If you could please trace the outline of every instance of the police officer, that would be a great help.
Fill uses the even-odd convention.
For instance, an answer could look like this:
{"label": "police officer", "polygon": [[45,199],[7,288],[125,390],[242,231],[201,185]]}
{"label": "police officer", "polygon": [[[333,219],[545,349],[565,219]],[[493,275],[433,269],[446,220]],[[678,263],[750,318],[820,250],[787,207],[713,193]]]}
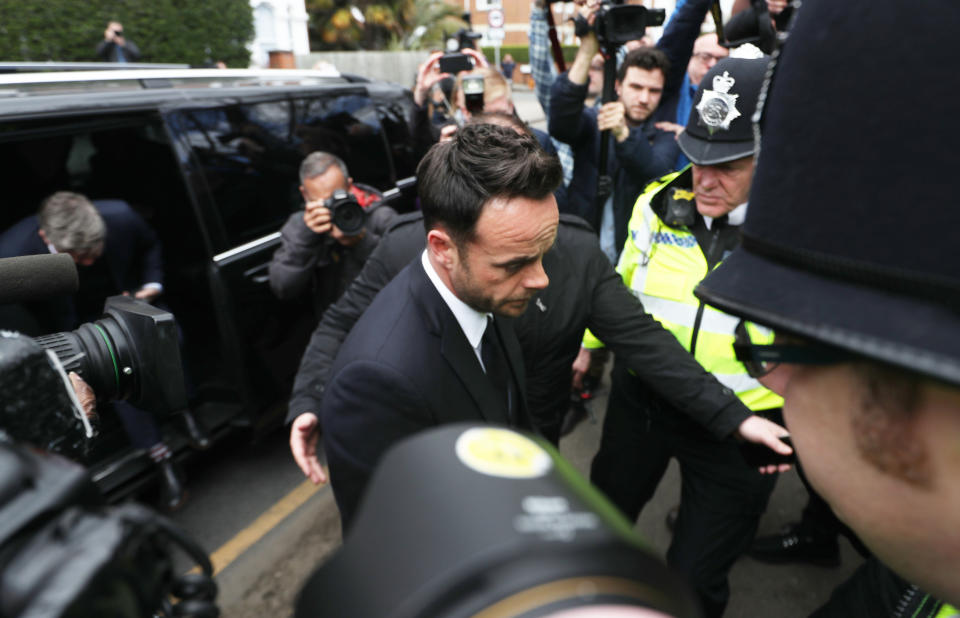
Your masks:
{"label": "police officer", "polygon": [[[628,287],[638,295],[646,310],[663,324],[699,362],[756,414],[777,419],[782,400],[748,375],[731,350],[737,319],[704,305],[693,296],[693,287],[737,245],[754,168],[754,143],[751,123],[768,61],[761,57],[721,59],[703,78],[679,145],[693,165],[651,184],[636,202],[618,269]],[[775,480],[747,464],[731,434],[718,436],[648,389],[622,362],[616,362],[600,448],[591,467],[591,480],[633,521],[657,487],[671,457],[679,458],[683,482],[680,509],[667,561],[687,576],[696,588],[708,616],[721,616],[729,596],[727,573],[738,556],[750,545]],[[587,337],[586,347],[599,344]]]}
{"label": "police officer", "polygon": [[[956,84],[942,78],[952,70],[960,3],[931,1],[903,5],[897,2],[804,0],[779,58],[761,118],[761,151],[741,246],[697,288],[697,294],[712,305],[776,329],[774,345],[743,339],[739,352],[753,372],[785,397],[784,416],[808,480],[881,561],[915,585],[910,598],[925,601],[920,613],[894,602],[876,609],[874,600],[887,592],[868,582],[844,588],[850,610],[829,615],[860,616],[951,616],[957,613],[932,599],[960,606],[960,273],[957,244],[960,215],[954,183],[960,138]],[[889,44],[906,31],[919,42],[906,48]],[[893,76],[910,74],[909,87]]]}

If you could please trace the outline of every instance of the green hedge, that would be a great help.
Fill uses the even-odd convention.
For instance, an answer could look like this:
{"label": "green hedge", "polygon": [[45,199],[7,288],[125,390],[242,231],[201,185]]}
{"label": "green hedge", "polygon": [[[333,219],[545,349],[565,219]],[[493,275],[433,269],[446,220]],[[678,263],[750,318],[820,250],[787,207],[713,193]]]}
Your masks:
{"label": "green hedge", "polygon": [[0,0],[0,60],[15,61],[95,61],[95,46],[101,41],[108,21],[115,20],[122,23],[126,37],[136,43],[142,54],[141,62],[198,64],[221,60],[234,67],[249,66],[249,53],[245,46],[254,35],[252,10],[248,0],[108,0],[93,2],[85,0]]}
{"label": "green hedge", "polygon": [[[507,53],[511,54],[518,65],[529,63],[529,52],[528,45],[505,45],[500,47],[500,58],[502,59]],[[577,52],[578,46],[562,46],[564,58],[568,65],[572,62]],[[495,57],[495,50],[493,46],[482,47],[483,54],[492,62]]]}

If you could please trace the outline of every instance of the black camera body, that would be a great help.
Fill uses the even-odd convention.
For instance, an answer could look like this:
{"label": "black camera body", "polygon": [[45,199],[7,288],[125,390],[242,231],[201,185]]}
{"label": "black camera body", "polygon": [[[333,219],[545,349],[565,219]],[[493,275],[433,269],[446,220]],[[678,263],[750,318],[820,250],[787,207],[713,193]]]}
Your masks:
{"label": "black camera body", "polygon": [[[602,48],[609,51],[630,41],[642,38],[647,27],[663,25],[665,18],[665,11],[661,9],[651,9],[638,5],[626,5],[610,0],[604,0],[598,8],[593,26]],[[575,29],[577,36],[581,37],[589,33],[591,28],[583,17],[578,15],[575,21]]]}
{"label": "black camera body", "polygon": [[359,203],[355,196],[346,190],[338,189],[324,202],[324,206],[330,210],[332,223],[344,234],[350,236],[360,233],[364,228],[366,221],[366,211]]}

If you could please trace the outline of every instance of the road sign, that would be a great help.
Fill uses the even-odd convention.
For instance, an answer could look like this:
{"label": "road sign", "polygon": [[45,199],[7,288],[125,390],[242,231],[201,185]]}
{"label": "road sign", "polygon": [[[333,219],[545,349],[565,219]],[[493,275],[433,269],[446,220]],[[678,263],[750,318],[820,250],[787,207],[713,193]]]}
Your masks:
{"label": "road sign", "polygon": [[488,23],[491,29],[501,29],[505,22],[504,12],[500,9],[492,9],[487,13]]}
{"label": "road sign", "polygon": [[485,33],[487,38],[492,41],[502,41],[505,37],[505,32],[503,28],[489,28]]}

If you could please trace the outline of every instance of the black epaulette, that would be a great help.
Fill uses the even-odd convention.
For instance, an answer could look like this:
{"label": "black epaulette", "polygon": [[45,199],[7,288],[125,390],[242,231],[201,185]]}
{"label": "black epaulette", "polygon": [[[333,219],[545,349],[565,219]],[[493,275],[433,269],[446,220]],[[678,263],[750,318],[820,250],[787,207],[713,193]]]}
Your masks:
{"label": "black epaulette", "polygon": [[390,225],[387,229],[385,233],[389,233],[398,228],[416,223],[422,225],[423,215],[422,211],[417,210],[411,212],[402,214],[393,219]]}

